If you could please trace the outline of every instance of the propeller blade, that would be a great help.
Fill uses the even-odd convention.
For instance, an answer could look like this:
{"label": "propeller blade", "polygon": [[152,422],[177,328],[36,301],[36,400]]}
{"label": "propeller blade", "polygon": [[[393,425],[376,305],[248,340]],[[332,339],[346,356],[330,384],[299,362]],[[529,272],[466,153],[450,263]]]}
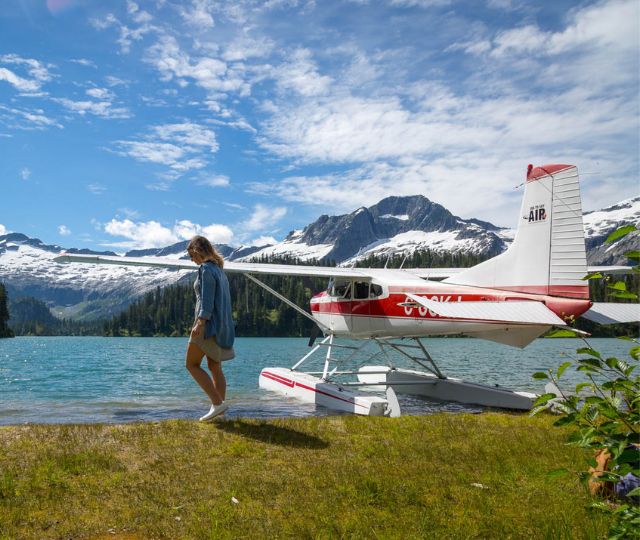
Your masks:
{"label": "propeller blade", "polygon": [[314,325],[314,326],[311,331],[309,340],[308,344],[309,348],[313,346],[318,336],[320,335],[321,331],[320,327],[318,325]]}

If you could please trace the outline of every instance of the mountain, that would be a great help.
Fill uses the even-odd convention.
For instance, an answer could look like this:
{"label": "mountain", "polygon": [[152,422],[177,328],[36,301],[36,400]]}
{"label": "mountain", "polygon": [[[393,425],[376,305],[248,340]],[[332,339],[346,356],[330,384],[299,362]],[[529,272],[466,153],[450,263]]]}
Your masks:
{"label": "mountain", "polygon": [[623,224],[634,224],[640,227],[640,196],[639,196],[596,211],[588,212],[583,215],[583,219],[585,231],[585,241],[589,265],[606,265],[629,264],[628,260],[624,257],[624,253],[633,250],[637,250],[640,243],[640,231],[634,231],[620,240],[610,245],[604,243],[607,237]]}
{"label": "mountain", "polygon": [[[257,247],[216,245],[227,260],[246,260],[263,256],[287,256],[301,259],[334,260],[344,266],[373,254],[384,257],[400,253],[408,254],[420,249],[429,249],[433,251],[468,252],[478,255],[492,256],[504,250],[512,239],[514,232],[479,220],[459,218],[440,205],[422,196],[407,197],[389,197],[368,208],[359,208],[351,213],[338,216],[323,215],[302,230],[291,232],[284,241],[271,246]],[[23,297],[34,297],[45,302],[56,316],[86,320],[117,314],[134,300],[150,290],[190,279],[191,271],[138,267],[59,265],[51,260],[60,252],[113,255],[111,251],[99,252],[49,245],[20,233],[0,234],[0,282],[5,283],[10,299],[14,301]],[[638,233],[631,234],[610,246],[602,245],[608,234],[624,223],[640,224],[640,196],[597,211],[584,214],[589,264],[627,264],[623,253],[638,246]],[[186,241],[162,248],[130,251],[124,256],[186,258]]]}
{"label": "mountain", "polygon": [[430,249],[434,251],[469,252],[478,255],[494,256],[504,250],[511,238],[511,231],[480,220],[465,220],[454,215],[442,206],[420,195],[403,197],[389,197],[368,208],[362,207],[351,213],[337,216],[322,215],[315,221],[300,231],[292,231],[283,242],[264,248],[242,259],[247,260],[257,256],[292,256],[303,260],[314,259],[334,260],[338,263],[348,264],[371,255],[386,256],[402,253],[409,254],[419,249]]}

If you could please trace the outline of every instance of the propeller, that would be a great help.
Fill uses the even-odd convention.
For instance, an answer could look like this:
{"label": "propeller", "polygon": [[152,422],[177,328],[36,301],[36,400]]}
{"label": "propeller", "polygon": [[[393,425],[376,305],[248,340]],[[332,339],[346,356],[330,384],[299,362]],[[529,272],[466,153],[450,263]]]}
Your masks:
{"label": "propeller", "polygon": [[320,327],[317,324],[312,327],[309,339],[308,346],[311,347],[313,346],[317,338],[320,334],[322,331]]}

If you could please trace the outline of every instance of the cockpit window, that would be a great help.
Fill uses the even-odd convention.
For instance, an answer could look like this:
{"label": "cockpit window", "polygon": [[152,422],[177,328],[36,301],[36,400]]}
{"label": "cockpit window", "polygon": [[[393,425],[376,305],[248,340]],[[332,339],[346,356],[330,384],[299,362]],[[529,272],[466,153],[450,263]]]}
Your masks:
{"label": "cockpit window", "polygon": [[329,294],[334,297],[341,298],[350,298],[351,292],[351,281],[337,279],[333,283],[331,289],[329,290]]}
{"label": "cockpit window", "polygon": [[369,282],[354,282],[354,299],[369,299]]}
{"label": "cockpit window", "polygon": [[377,284],[371,283],[369,297],[371,298],[375,298],[381,296],[383,293],[383,287]]}

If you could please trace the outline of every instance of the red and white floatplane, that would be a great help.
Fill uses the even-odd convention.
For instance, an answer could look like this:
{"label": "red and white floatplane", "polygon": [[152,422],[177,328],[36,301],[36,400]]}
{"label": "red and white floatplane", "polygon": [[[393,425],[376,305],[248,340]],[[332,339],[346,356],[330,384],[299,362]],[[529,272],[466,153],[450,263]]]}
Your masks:
{"label": "red and white floatplane", "polygon": [[[434,361],[421,338],[437,335],[465,335],[523,348],[553,327],[567,327],[568,322],[582,316],[603,324],[639,321],[639,304],[594,303],[590,301],[588,283],[582,279],[589,272],[627,273],[630,267],[587,267],[578,174],[576,166],[555,164],[528,169],[519,223],[514,241],[505,252],[473,267],[462,269],[371,269],[226,262],[225,272],[242,274],[315,322],[325,337],[290,368],[278,367],[264,368],[258,377],[261,388],[337,410],[363,415],[398,416],[400,412],[396,393],[405,393],[432,399],[501,408],[529,410],[536,394],[472,383],[445,376]],[[330,278],[328,289],[311,298],[309,313],[261,281],[259,275],[313,276]],[[196,265],[186,260],[75,255],[63,253],[54,260],[61,263],[91,263],[193,269]],[[322,369],[307,372],[303,368],[317,352],[324,356]],[[397,368],[392,359],[392,352],[409,360],[417,369]],[[374,355],[387,359],[386,365],[362,365]],[[335,343],[338,337],[361,341],[359,345]],[[359,369],[344,370],[339,368],[358,359]],[[365,357],[365,349],[373,343],[375,353]],[[348,354],[341,361],[336,358],[337,349]],[[385,390],[386,394],[371,392],[372,387]]]}

